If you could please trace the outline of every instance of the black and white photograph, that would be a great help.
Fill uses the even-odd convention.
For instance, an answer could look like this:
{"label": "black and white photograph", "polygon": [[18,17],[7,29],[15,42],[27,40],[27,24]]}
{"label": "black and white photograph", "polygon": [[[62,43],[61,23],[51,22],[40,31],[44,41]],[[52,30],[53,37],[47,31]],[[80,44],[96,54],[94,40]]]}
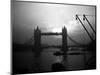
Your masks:
{"label": "black and white photograph", "polygon": [[63,3],[47,2],[31,1],[15,0],[11,0],[11,31],[12,37],[11,35],[12,56],[11,54],[12,62],[12,74],[29,74],[42,73],[61,72],[75,71],[86,70],[91,70],[96,69],[96,5],[92,5],[72,4]]}

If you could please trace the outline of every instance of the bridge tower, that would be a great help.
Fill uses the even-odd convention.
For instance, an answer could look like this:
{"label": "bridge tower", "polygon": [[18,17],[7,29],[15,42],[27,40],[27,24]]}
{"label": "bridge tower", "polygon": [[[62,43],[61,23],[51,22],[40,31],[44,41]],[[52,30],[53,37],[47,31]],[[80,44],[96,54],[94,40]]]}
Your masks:
{"label": "bridge tower", "polygon": [[35,72],[40,72],[40,68],[39,70],[40,67],[40,64],[41,58],[40,58],[42,50],[41,49],[41,31],[38,27],[38,25],[36,29],[34,29],[34,50],[35,62],[35,67],[33,67],[35,70]]}
{"label": "bridge tower", "polygon": [[39,28],[38,29],[38,25],[37,27],[34,31],[34,43],[35,51],[37,54],[37,56],[39,52],[40,54],[41,44],[41,32]]}
{"label": "bridge tower", "polygon": [[63,53],[63,63],[66,63],[67,61],[67,53],[68,49],[67,44],[67,30],[65,26],[64,27],[63,29],[62,27],[62,49],[61,49]]}

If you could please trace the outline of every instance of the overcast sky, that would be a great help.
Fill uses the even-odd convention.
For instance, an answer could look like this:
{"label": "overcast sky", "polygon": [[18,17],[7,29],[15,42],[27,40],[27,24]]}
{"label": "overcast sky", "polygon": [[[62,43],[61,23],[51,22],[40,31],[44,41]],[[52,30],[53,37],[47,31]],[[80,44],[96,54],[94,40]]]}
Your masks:
{"label": "overcast sky", "polygon": [[[35,26],[39,26],[39,28],[40,28],[42,32],[61,32],[63,26],[65,26],[67,28],[68,34],[73,39],[82,44],[86,44],[90,42],[91,41],[89,37],[84,29],[80,23],[80,22],[75,20],[75,15],[78,14],[84,15],[82,14],[91,15],[95,15],[95,7],[93,6],[83,6],[71,5],[55,4],[38,3],[21,2],[16,2],[12,4],[12,21],[13,41],[17,43],[24,43],[30,39],[34,34],[33,35],[34,29],[35,28],[37,27]],[[57,37],[42,37],[42,42],[45,43],[54,44],[58,43],[56,44],[61,44],[61,37],[59,36],[55,36]],[[95,29],[95,16],[88,16],[88,18],[94,29]],[[87,23],[88,22],[84,22],[84,24],[90,33],[92,33],[92,31],[91,29]],[[71,45],[73,45],[73,41],[72,43],[68,38],[68,43]],[[81,19],[83,18],[81,17],[80,17]]]}

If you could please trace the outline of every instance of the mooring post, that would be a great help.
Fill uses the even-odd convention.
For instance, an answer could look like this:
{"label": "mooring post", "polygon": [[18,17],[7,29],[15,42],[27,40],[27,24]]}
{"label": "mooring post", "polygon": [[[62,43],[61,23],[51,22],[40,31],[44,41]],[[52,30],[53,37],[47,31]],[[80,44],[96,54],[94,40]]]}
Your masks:
{"label": "mooring post", "polygon": [[65,65],[69,64],[67,62],[67,53],[68,49],[67,44],[67,28],[66,30],[65,25],[63,29],[62,27],[62,52],[64,53],[63,58],[64,65]]}

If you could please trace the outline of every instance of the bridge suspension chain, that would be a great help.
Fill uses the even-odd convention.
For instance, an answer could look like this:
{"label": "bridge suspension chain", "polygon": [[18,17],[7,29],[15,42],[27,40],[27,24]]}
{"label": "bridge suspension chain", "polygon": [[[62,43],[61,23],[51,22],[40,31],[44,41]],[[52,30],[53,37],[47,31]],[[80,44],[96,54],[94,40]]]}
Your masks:
{"label": "bridge suspension chain", "polygon": [[24,43],[27,45],[28,45],[32,43],[34,39],[34,36],[32,36],[29,40]]}
{"label": "bridge suspension chain", "polygon": [[83,45],[79,43],[74,40],[68,35],[67,36],[69,39],[70,40],[77,45],[81,46],[79,45]]}

